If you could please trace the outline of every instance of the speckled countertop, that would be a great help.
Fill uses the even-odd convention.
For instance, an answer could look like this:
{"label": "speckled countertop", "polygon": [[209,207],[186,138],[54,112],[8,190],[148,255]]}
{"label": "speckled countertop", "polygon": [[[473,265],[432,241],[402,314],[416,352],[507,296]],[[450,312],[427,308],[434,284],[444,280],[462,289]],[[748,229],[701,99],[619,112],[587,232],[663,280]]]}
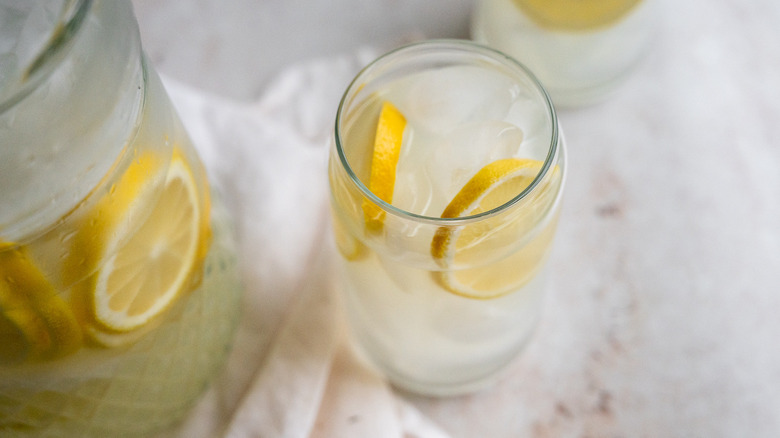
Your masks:
{"label": "speckled countertop", "polygon": [[[406,396],[414,405],[454,437],[780,437],[780,177],[780,4],[770,0],[662,1],[665,13],[652,51],[620,93],[605,103],[558,113],[569,145],[569,179],[552,263],[553,279],[543,322],[527,350],[494,389],[470,396],[439,400]],[[196,87],[234,99],[250,100],[258,96],[272,76],[284,66],[303,60],[340,54],[364,45],[392,45],[418,35],[467,37],[471,1],[462,0],[340,0],[331,2],[264,0],[134,0],[146,51],[161,73]]]}

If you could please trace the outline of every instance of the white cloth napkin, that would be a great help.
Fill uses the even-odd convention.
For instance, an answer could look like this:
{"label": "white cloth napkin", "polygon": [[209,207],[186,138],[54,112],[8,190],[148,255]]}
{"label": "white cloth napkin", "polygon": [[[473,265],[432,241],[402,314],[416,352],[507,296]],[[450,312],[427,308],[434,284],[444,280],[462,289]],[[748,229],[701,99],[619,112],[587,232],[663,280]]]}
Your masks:
{"label": "white cloth napkin", "polygon": [[377,55],[377,51],[366,49],[337,58],[316,60],[290,67],[270,83],[256,102],[240,103],[198,91],[166,78],[165,85],[209,172],[234,217],[245,286],[242,317],[235,345],[226,367],[182,425],[164,433],[164,437],[200,437],[365,438],[444,438],[449,436],[419,412],[412,404],[395,394],[384,379],[353,352],[349,343],[331,273],[331,262],[336,253],[330,238],[326,171],[329,141],[340,97],[358,70]]}

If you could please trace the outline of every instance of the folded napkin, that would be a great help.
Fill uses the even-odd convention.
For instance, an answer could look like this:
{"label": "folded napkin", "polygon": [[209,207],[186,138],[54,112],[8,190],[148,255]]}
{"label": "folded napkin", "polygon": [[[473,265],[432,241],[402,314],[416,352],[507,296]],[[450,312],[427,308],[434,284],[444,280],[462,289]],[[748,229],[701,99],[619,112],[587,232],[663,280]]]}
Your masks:
{"label": "folded napkin", "polygon": [[348,341],[337,291],[333,285],[331,262],[336,253],[330,237],[326,170],[329,144],[339,98],[358,70],[378,54],[375,50],[364,49],[333,59],[321,59],[290,67],[268,84],[259,100],[245,104],[195,90],[164,77],[165,85],[208,170],[213,184],[218,188],[235,221],[239,254],[245,288],[242,319],[233,351],[225,368],[183,423],[161,437],[224,437],[321,438],[333,437],[442,438],[449,436],[406,401],[393,392],[383,377],[354,353]]}

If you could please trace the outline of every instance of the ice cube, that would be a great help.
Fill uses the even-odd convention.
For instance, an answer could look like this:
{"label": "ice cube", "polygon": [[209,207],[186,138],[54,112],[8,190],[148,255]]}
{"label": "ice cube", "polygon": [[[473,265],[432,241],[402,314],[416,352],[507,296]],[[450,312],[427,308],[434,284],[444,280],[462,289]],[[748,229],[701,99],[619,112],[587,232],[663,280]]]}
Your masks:
{"label": "ice cube", "polygon": [[540,160],[544,160],[548,152],[551,135],[552,124],[546,108],[538,102],[538,99],[532,99],[530,96],[519,94],[512,103],[507,116],[506,120],[522,129],[525,135],[523,152],[519,156]]}
{"label": "ice cube", "polygon": [[520,156],[524,141],[524,133],[519,127],[501,120],[489,120],[464,125],[454,130],[434,149],[433,158],[430,162],[430,170],[436,190],[444,195],[447,200],[445,206],[469,180],[484,166],[498,159]]}
{"label": "ice cube", "polygon": [[401,111],[418,126],[437,134],[446,134],[464,123],[493,119],[503,119],[507,113],[513,100],[513,85],[510,79],[497,71],[475,66],[450,66],[434,70],[429,70],[409,77],[402,89],[403,97],[397,102]]}
{"label": "ice cube", "polygon": [[57,30],[55,25],[60,19],[60,15],[63,9],[63,0],[32,1],[31,7],[26,11],[26,15],[19,31],[17,43],[14,49],[23,65],[28,65],[38,57],[52,36],[53,32]]}
{"label": "ice cube", "polygon": [[9,5],[4,1],[0,3],[0,54],[7,54],[11,52],[16,44],[17,37],[25,16],[19,8],[19,5]]}
{"label": "ice cube", "polygon": [[12,87],[18,86],[30,66],[45,48],[49,41],[62,12],[64,0],[31,1],[27,0],[0,0],[0,66],[0,97],[5,98],[5,94],[10,93]]}
{"label": "ice cube", "polygon": [[[17,58],[13,53],[0,53],[0,90],[4,89],[11,84],[18,75]],[[0,91],[0,95],[1,97],[4,93]]]}
{"label": "ice cube", "polygon": [[416,129],[414,125],[407,125],[404,136],[397,168],[395,185],[392,204],[397,207],[406,211],[426,215],[430,214],[433,200],[441,196],[434,193],[434,186],[431,176],[427,170],[432,159],[431,154],[435,149],[429,146],[437,141],[436,137]]}

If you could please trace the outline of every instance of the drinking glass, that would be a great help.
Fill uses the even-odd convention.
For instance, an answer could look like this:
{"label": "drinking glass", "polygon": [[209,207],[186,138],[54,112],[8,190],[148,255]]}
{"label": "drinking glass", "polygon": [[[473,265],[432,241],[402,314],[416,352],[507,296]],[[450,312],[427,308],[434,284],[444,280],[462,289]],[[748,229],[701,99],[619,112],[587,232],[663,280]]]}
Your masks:
{"label": "drinking glass", "polygon": [[357,346],[397,387],[422,394],[447,395],[476,390],[486,385],[521,352],[538,320],[545,286],[545,267],[555,231],[566,172],[564,142],[549,95],[527,68],[502,53],[467,41],[439,40],[413,44],[381,56],[360,72],[347,89],[338,108],[329,162],[329,177],[334,237],[338,253],[338,276],[348,321]]}

